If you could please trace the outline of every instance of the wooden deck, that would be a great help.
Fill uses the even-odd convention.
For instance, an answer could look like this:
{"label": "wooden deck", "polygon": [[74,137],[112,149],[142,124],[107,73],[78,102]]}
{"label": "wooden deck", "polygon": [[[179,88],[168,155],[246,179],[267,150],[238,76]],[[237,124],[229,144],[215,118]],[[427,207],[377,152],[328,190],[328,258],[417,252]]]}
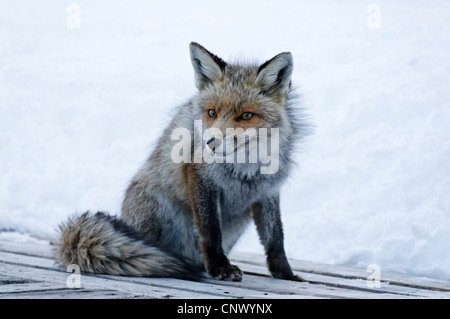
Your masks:
{"label": "wooden deck", "polygon": [[302,298],[349,298],[370,299],[450,298],[450,282],[436,279],[414,277],[401,274],[381,272],[380,288],[370,288],[367,279],[369,275],[366,270],[294,260],[289,260],[295,272],[304,278],[308,282],[294,282],[272,279],[268,274],[263,256],[239,253],[233,253],[229,258],[245,272],[242,282],[228,282],[206,279],[201,282],[164,278],[146,278],[83,274],[79,276],[81,288],[69,288],[74,285],[73,275],[58,267],[52,258],[52,247],[48,241],[38,241],[23,244],[0,239],[0,298],[106,298],[169,298],[198,299],[231,298],[237,299],[248,298],[269,298],[273,299]]}

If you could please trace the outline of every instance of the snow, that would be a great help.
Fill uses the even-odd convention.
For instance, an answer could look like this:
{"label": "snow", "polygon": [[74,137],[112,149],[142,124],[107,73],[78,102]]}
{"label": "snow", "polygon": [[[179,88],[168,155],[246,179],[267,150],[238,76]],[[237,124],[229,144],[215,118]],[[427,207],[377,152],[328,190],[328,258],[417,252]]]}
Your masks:
{"label": "snow", "polygon": [[[298,168],[282,191],[282,215],[285,231],[285,244],[288,257],[327,263],[362,267],[375,263],[385,270],[450,280],[450,4],[445,1],[377,1],[380,28],[372,28],[369,19],[374,14],[367,1],[231,1],[224,3],[208,1],[177,2],[149,1],[119,2],[82,0],[73,3],[80,9],[80,28],[74,28],[68,1],[0,1],[0,228],[40,238],[55,237],[58,224],[76,211],[103,210],[118,214],[125,186],[146,157],[171,117],[174,108],[195,93],[193,72],[189,60],[188,43],[195,40],[226,60],[238,57],[257,58],[262,62],[283,51],[293,52],[295,66],[293,78],[302,96],[302,102],[315,129],[298,154]],[[263,253],[254,227],[250,227],[235,249]]]}

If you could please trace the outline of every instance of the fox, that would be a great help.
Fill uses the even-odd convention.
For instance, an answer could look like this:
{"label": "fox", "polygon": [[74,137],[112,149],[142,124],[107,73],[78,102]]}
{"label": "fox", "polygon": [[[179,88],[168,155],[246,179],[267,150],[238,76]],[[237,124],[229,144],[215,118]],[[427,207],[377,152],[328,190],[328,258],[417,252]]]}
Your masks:
{"label": "fox", "polygon": [[[300,115],[298,97],[292,85],[293,59],[291,52],[283,52],[261,64],[254,62],[227,62],[193,41],[189,46],[190,57],[194,72],[196,94],[175,110],[171,121],[162,134],[148,159],[132,178],[125,192],[119,217],[104,212],[76,214],[59,225],[59,235],[55,245],[55,259],[61,266],[77,264],[82,272],[130,276],[161,277],[200,280],[208,277],[219,280],[242,281],[243,275],[241,269],[231,263],[227,256],[253,219],[265,253],[268,270],[273,278],[297,281],[304,280],[293,273],[284,249],[284,236],[280,210],[280,190],[295,166],[294,154],[297,144],[306,134],[308,125]],[[269,147],[272,158],[258,155],[263,147]],[[175,132],[186,132],[184,141]],[[211,156],[208,161],[198,154]],[[245,160],[235,161],[239,155]],[[273,169],[265,170],[270,165],[272,161]],[[231,150],[237,153],[229,156]]]}

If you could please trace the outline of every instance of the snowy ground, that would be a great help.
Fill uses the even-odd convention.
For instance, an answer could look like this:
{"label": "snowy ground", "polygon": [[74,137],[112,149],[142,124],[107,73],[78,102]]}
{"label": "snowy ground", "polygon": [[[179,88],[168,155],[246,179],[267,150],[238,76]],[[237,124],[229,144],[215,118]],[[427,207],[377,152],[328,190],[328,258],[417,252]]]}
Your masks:
{"label": "snowy ground", "polygon": [[[263,61],[282,51],[292,51],[295,63],[294,80],[303,96],[302,102],[316,128],[298,156],[299,168],[282,192],[282,207],[288,257],[362,267],[375,263],[385,270],[450,279],[450,5],[447,1],[377,1],[375,7],[364,1],[229,1],[221,3],[210,1],[185,2],[151,1],[78,1],[80,28],[69,1],[0,1],[0,229],[18,232],[37,237],[55,236],[57,224],[75,211],[102,210],[118,213],[124,190],[130,178],[145,159],[172,114],[171,109],[196,91],[188,51],[188,43],[195,40],[225,59],[240,57],[258,58]],[[244,251],[263,252],[252,226],[235,248]]]}

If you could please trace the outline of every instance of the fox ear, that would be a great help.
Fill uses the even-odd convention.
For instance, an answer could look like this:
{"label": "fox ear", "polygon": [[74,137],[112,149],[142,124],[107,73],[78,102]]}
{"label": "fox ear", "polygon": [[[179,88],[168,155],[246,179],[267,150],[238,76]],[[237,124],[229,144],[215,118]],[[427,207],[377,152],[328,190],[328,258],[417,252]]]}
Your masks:
{"label": "fox ear", "polygon": [[288,52],[284,52],[277,55],[264,63],[259,67],[257,75],[256,82],[261,87],[261,91],[269,95],[280,94],[285,94],[289,88],[293,69],[293,61],[292,54]]}
{"label": "fox ear", "polygon": [[190,52],[191,60],[195,73],[195,77],[196,85],[199,90],[203,89],[207,84],[215,82],[221,80],[223,76],[223,72],[227,64],[220,58],[213,54],[197,43],[193,42],[190,45]]}

